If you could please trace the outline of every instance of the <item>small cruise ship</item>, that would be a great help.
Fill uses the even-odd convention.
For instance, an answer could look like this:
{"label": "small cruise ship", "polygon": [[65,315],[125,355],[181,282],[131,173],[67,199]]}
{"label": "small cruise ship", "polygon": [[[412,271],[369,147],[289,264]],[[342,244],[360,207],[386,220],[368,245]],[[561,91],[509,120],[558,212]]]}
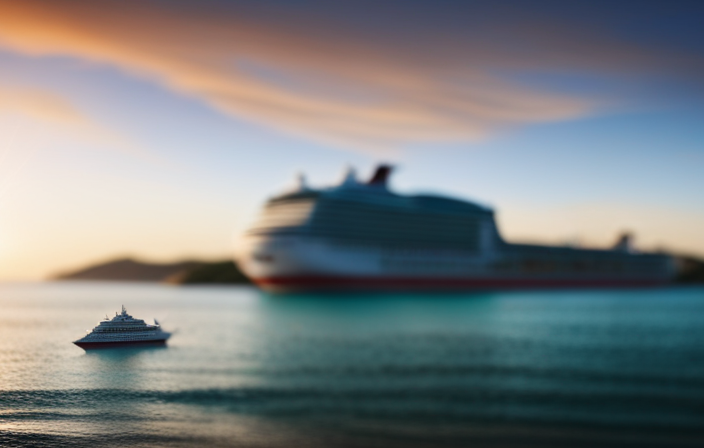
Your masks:
{"label": "small cruise ship", "polygon": [[437,195],[403,195],[392,192],[386,184],[392,167],[380,165],[369,181],[358,181],[351,170],[340,185],[319,189],[309,188],[302,179],[297,190],[271,198],[266,204],[259,218],[244,236],[236,254],[236,261],[245,274],[261,287],[270,291],[333,290],[439,290],[529,288],[636,287],[665,285],[674,277],[674,265],[671,258],[663,254],[638,252],[632,246],[629,235],[625,235],[612,247],[598,249],[520,244],[505,241],[500,234],[492,209],[469,201]]}
{"label": "small cruise ship", "polygon": [[106,348],[140,346],[157,346],[164,345],[171,334],[163,331],[157,321],[153,325],[147,324],[142,319],[136,319],[127,313],[123,304],[121,314],[116,313],[112,319],[106,317],[84,337],[72,343],[86,350]]}

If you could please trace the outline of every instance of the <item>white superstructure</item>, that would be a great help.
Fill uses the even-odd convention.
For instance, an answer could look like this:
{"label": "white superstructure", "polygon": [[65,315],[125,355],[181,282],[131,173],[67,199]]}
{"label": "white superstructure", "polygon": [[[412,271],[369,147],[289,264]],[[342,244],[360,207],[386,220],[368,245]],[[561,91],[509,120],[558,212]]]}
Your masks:
{"label": "white superstructure", "polygon": [[127,313],[125,307],[122,305],[122,311],[111,319],[107,317],[96,326],[84,337],[73,343],[85,349],[118,346],[137,345],[141,344],[148,345],[157,345],[164,344],[170,336],[170,333],[164,332],[156,321],[154,325],[146,324],[142,319],[136,319]]}

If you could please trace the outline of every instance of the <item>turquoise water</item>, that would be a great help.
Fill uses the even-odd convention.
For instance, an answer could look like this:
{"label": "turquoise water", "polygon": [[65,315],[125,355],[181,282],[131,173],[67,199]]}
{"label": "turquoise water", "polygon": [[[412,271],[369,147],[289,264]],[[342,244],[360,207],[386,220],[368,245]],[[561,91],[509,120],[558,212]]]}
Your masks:
{"label": "turquoise water", "polygon": [[[157,285],[93,283],[0,284],[0,446],[380,446],[702,446],[704,442],[704,288],[616,291],[552,291],[427,295],[271,296],[249,287],[173,287]],[[113,314],[123,304],[135,318],[158,318],[165,329],[176,331],[167,348],[86,352],[70,344],[107,314]]]}

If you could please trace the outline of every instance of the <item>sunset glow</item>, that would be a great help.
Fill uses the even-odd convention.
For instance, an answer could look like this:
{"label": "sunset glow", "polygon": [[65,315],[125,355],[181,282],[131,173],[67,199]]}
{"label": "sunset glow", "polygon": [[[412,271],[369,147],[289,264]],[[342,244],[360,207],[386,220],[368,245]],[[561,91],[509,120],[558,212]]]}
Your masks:
{"label": "sunset glow", "polygon": [[232,238],[252,221],[262,200],[279,190],[299,171],[305,171],[313,183],[328,184],[350,163],[367,172],[380,159],[400,165],[395,187],[402,191],[435,190],[488,202],[499,210],[498,221],[507,239],[606,246],[625,228],[635,233],[640,247],[704,255],[704,207],[699,194],[703,187],[704,139],[704,36],[689,6],[642,6],[635,15],[600,1],[568,9],[555,2],[536,2],[529,10],[516,1],[497,8],[490,2],[384,2],[231,2],[218,0],[166,2],[154,0],[136,2],[64,0],[0,1],[0,280],[40,279],[65,269],[125,254],[155,260],[228,257],[233,251]]}

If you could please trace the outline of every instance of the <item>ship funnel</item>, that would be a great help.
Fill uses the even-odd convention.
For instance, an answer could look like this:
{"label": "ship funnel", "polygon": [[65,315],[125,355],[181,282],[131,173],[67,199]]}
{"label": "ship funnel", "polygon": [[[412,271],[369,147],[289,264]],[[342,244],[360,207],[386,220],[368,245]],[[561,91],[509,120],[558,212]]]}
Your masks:
{"label": "ship funnel", "polygon": [[386,187],[388,179],[392,171],[393,167],[389,165],[384,165],[382,164],[377,167],[375,172],[371,179],[367,183],[368,185],[372,185]]}

